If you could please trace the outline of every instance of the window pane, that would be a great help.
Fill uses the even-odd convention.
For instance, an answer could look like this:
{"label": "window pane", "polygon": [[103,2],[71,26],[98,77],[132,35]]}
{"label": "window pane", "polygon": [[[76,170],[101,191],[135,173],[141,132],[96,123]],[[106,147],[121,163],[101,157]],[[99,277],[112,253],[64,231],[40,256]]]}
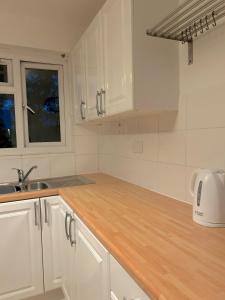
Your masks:
{"label": "window pane", "polygon": [[0,94],[0,148],[12,148],[16,147],[16,137],[15,118],[14,96],[15,95],[4,94]]}
{"label": "window pane", "polygon": [[37,69],[25,68],[26,82],[27,104],[35,113],[28,109],[27,111],[28,117],[28,123],[29,141],[30,143],[53,142],[61,142],[60,125],[59,100],[59,86],[58,70],[53,70]]}
{"label": "window pane", "polygon": [[1,64],[0,65],[0,82],[3,83],[8,83],[8,70],[7,65]]}

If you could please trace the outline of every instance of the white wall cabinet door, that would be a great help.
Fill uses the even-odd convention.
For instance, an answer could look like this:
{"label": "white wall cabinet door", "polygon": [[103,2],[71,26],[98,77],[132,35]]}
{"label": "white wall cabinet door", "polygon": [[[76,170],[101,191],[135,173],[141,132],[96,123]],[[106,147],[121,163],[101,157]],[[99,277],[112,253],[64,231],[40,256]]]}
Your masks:
{"label": "white wall cabinet door", "polygon": [[101,108],[101,95],[99,94],[104,87],[103,61],[103,57],[102,34],[102,26],[101,19],[100,15],[97,15],[91,24],[88,28],[84,35],[85,59],[86,88],[87,102],[87,107],[88,119],[96,119],[101,116],[100,112]]}
{"label": "white wall cabinet door", "polygon": [[132,4],[132,0],[108,0],[103,7],[101,13],[103,25],[104,57],[105,92],[106,104],[106,113],[109,115],[131,110],[133,109],[132,82]]}
{"label": "white wall cabinet door", "polygon": [[38,199],[0,204],[0,287],[0,300],[6,299],[13,300],[21,299],[43,293],[43,281],[42,258],[41,228],[40,219],[40,203]]}
{"label": "white wall cabinet door", "polygon": [[80,221],[77,227],[77,236],[76,267],[76,283],[76,300],[109,300],[109,286],[108,257],[108,253],[100,243]]}
{"label": "white wall cabinet door", "polygon": [[84,44],[83,37],[73,50],[71,54],[72,58],[72,77],[74,90],[75,104],[75,113],[76,121],[77,123],[81,123],[82,121],[86,120],[87,116],[87,107],[86,90],[85,65],[85,61]]}
{"label": "white wall cabinet door", "polygon": [[70,207],[61,199],[60,210],[60,232],[59,230],[60,238],[60,242],[61,246],[60,248],[61,252],[60,254],[61,258],[62,270],[62,287],[66,300],[70,300],[74,299],[75,275],[75,244],[73,244],[75,233],[75,220],[73,217],[73,213]]}
{"label": "white wall cabinet door", "polygon": [[42,226],[43,257],[44,275],[45,290],[49,291],[60,287],[62,282],[62,271],[60,251],[60,238],[59,234],[60,228],[60,204],[61,198],[57,196],[54,196],[41,199]]}
{"label": "white wall cabinet door", "polygon": [[114,256],[110,255],[110,274],[111,296],[111,300],[151,300],[136,283],[122,267],[113,257]]}

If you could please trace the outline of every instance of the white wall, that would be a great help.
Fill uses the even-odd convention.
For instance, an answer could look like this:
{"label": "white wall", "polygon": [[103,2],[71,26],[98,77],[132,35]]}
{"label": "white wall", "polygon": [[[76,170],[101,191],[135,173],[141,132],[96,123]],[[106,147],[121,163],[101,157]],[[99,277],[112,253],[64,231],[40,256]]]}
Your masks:
{"label": "white wall", "polygon": [[[191,67],[187,65],[187,51],[186,46],[180,46],[180,90],[179,111],[175,113],[165,113],[158,116],[141,117],[125,121],[110,123],[106,123],[102,126],[99,147],[99,167],[100,171],[110,174],[128,181],[173,197],[182,201],[192,202],[189,188],[190,176],[195,168],[225,168],[225,41],[225,24],[200,37],[194,44],[194,63]],[[143,142],[143,153],[139,154],[132,153],[136,142]]]}
{"label": "white wall", "polygon": [[70,50],[73,45],[78,41],[82,33],[91,21],[101,7],[105,0],[38,0],[22,0],[16,1],[14,0],[0,1],[0,43],[28,47],[66,52]]}

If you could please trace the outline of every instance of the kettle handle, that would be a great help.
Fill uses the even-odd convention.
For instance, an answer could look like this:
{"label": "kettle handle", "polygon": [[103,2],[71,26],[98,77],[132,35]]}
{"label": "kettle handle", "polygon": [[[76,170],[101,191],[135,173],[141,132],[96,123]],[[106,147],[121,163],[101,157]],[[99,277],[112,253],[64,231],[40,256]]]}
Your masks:
{"label": "kettle handle", "polygon": [[192,197],[194,197],[194,189],[197,176],[199,172],[199,168],[198,170],[195,170],[192,174],[190,185],[190,192]]}

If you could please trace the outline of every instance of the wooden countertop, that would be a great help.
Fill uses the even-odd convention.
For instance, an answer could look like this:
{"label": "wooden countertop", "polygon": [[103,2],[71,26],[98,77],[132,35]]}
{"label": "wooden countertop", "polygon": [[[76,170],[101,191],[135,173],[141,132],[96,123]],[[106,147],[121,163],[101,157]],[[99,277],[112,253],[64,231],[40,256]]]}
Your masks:
{"label": "wooden countertop", "polygon": [[86,176],[96,181],[95,185],[89,185],[52,190],[33,193],[13,194],[5,196],[0,196],[0,202],[48,196],[54,194],[60,194],[76,213],[103,244],[152,299],[165,300],[225,300],[225,228],[207,228],[193,223],[191,206],[106,175],[100,174]]}

